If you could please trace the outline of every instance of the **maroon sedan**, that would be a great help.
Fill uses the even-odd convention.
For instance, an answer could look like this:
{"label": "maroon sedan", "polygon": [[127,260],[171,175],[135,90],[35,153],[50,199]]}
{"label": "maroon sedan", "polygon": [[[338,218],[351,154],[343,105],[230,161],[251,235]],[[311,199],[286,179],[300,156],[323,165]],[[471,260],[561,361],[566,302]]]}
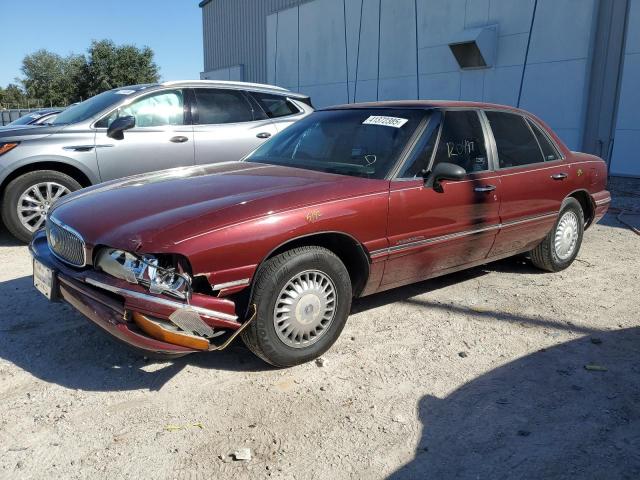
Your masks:
{"label": "maroon sedan", "polygon": [[334,107],[314,113],[273,138],[242,161],[170,170],[98,185],[65,197],[50,211],[46,229],[35,234],[32,244],[35,286],[52,300],[65,300],[112,335],[146,352],[174,355],[222,349],[239,334],[254,353],[275,366],[290,366],[317,358],[336,341],[348,317],[353,299],[528,251],[533,265],[552,272],[567,268],[577,256],[585,229],[604,215],[610,201],[605,164],[600,158],[570,151],[541,120],[524,111],[498,105],[452,102],[388,102]]}

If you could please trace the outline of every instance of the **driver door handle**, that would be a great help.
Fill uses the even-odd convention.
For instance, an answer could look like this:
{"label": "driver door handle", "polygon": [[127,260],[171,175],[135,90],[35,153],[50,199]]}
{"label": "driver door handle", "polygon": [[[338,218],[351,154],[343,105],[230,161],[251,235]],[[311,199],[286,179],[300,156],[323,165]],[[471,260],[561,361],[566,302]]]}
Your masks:
{"label": "driver door handle", "polygon": [[184,136],[175,136],[170,138],[170,141],[174,143],[184,143],[188,141],[188,137]]}
{"label": "driver door handle", "polygon": [[262,139],[266,139],[270,137],[271,137],[271,133],[267,132],[261,132],[256,135],[256,137]]}
{"label": "driver door handle", "polygon": [[554,180],[563,180],[568,177],[568,174],[566,173],[559,173],[551,175],[551,178]]}
{"label": "driver door handle", "polygon": [[496,187],[495,185],[484,185],[482,186],[478,186],[474,188],[475,193],[476,192],[480,192],[484,193],[493,191],[497,188]]}

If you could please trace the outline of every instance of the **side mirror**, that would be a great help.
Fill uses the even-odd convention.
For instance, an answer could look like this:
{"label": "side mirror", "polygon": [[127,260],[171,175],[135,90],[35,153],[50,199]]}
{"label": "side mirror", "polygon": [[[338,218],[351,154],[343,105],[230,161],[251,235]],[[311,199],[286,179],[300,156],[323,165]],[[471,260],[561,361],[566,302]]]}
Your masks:
{"label": "side mirror", "polygon": [[123,132],[134,127],[136,122],[135,117],[133,116],[123,116],[115,119],[109,126],[107,132],[107,136],[116,140],[122,140],[124,136]]}
{"label": "side mirror", "polygon": [[432,171],[428,175],[425,182],[425,187],[433,187],[435,191],[441,192],[443,191],[441,183],[442,180],[449,180],[456,181],[464,179],[467,173],[465,169],[460,166],[447,162],[441,162],[436,164]]}

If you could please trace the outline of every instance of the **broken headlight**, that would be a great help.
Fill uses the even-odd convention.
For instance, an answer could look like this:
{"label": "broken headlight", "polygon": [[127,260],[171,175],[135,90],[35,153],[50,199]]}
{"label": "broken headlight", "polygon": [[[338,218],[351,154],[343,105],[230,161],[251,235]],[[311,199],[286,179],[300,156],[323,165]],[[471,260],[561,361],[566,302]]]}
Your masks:
{"label": "broken headlight", "polygon": [[187,271],[187,264],[178,257],[173,255],[163,255],[159,256],[149,255],[137,255],[126,251],[109,248],[102,248],[95,257],[94,267],[108,274],[133,284],[140,284],[146,286],[152,294],[165,294],[188,301],[191,296],[191,278]]}

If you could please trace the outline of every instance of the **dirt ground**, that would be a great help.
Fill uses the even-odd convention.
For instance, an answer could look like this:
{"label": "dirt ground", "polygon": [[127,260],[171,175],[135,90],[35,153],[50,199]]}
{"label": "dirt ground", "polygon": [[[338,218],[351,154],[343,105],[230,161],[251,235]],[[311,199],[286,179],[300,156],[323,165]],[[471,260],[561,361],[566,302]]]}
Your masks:
{"label": "dirt ground", "polygon": [[[252,356],[239,342],[226,352],[194,355],[168,363],[149,362],[113,341],[69,307],[48,302],[31,287],[31,264],[27,248],[0,234],[0,478],[84,478],[223,479],[273,478],[292,479],[462,478],[485,479],[518,478],[640,478],[640,237],[616,220],[615,212],[588,231],[578,259],[570,269],[556,274],[540,273],[520,258],[508,260],[359,300],[338,343],[325,355],[323,367],[313,363],[289,369],[274,370]],[[640,211],[640,183],[622,182],[614,204]],[[251,448],[252,460],[235,462],[229,454],[243,447]],[[622,217],[639,225],[640,215]]]}

